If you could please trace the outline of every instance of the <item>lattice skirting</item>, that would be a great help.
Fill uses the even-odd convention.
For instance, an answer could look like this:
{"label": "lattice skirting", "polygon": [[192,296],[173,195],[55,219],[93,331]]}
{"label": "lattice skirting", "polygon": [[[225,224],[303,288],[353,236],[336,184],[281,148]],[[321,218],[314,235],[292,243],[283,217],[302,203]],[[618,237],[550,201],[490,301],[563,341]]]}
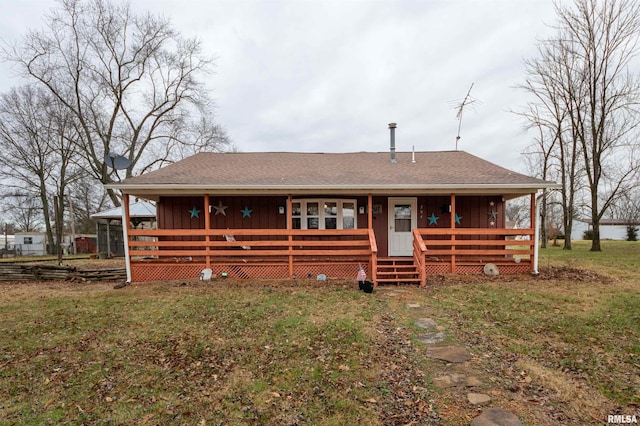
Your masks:
{"label": "lattice skirting", "polygon": [[[132,282],[139,282],[163,280],[196,279],[200,276],[201,271],[206,267],[204,263],[166,263],[162,264],[146,263],[131,263]],[[212,273],[219,277],[225,273],[229,278],[246,279],[289,279],[289,263],[259,263],[253,264],[241,262],[237,263],[219,264],[211,265]],[[299,278],[305,278],[310,277],[315,279],[318,275],[323,274],[330,278],[356,278],[359,263],[302,263],[294,264],[294,274]],[[368,264],[363,264],[363,267],[367,273]]]}
{"label": "lattice skirting", "polygon": [[[497,264],[498,269],[500,274],[517,274],[528,273],[531,269],[531,265],[528,263],[523,263],[515,264],[511,264],[503,265]],[[447,263],[439,263],[437,264],[426,264],[426,275],[433,274],[451,274],[451,265]],[[456,274],[483,274],[484,264],[470,265],[458,265],[456,267]]]}
{"label": "lattice skirting", "polygon": [[[205,263],[196,262],[190,263],[158,263],[135,262],[131,263],[132,282],[139,282],[165,280],[197,279],[205,267]],[[229,278],[246,279],[289,279],[288,263],[258,263],[230,262],[228,263],[211,265],[212,272],[219,277],[226,273]],[[293,272],[298,279],[315,278],[322,273],[329,278],[338,278],[355,279],[358,271],[358,265],[362,265],[369,279],[372,278],[369,272],[367,263],[351,262],[310,262],[306,263],[295,263]],[[516,264],[498,265],[500,274],[519,274],[529,272],[531,268],[529,262]],[[450,263],[432,263],[426,265],[426,275],[440,274],[442,275],[451,273]],[[456,274],[483,274],[484,263],[475,265],[456,265]]]}
{"label": "lattice skirting", "polygon": [[191,263],[187,264],[170,263],[162,264],[131,263],[131,276],[132,282],[140,282],[164,280],[177,280],[182,279],[199,278],[201,271],[205,268],[204,264]]}

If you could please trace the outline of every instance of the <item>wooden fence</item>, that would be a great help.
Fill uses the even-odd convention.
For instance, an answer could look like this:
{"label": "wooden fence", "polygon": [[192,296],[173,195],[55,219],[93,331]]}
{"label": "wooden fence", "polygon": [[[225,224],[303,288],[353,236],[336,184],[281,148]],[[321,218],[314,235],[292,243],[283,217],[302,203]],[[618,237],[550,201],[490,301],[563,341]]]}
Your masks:
{"label": "wooden fence", "polygon": [[126,271],[124,268],[91,270],[82,270],[75,267],[61,266],[0,263],[0,281],[26,281],[49,280],[79,280],[83,281],[87,280],[102,281],[122,281],[126,280]]}

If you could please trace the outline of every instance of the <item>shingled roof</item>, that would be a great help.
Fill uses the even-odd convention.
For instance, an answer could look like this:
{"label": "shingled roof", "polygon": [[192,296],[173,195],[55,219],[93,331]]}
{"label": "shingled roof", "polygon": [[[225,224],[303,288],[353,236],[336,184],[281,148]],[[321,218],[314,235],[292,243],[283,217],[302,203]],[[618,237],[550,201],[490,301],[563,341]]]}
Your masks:
{"label": "shingled roof", "polygon": [[252,153],[200,153],[160,169],[107,186],[135,195],[155,194],[160,195],[176,194],[229,193],[278,193],[331,191],[337,193],[387,193],[392,190],[396,193],[404,191],[474,193],[530,193],[538,189],[555,186],[555,184],[514,172],[463,151],[433,151],[435,152],[396,153],[397,163],[392,163],[388,152],[322,153],[268,152]]}

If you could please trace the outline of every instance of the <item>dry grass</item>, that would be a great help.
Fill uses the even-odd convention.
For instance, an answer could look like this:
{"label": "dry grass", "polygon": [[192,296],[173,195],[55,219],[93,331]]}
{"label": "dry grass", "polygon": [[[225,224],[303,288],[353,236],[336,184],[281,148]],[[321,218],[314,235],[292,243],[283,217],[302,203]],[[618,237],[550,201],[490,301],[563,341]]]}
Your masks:
{"label": "dry grass", "polygon": [[[483,383],[474,389],[492,396],[492,404],[516,413],[527,424],[603,424],[608,414],[638,414],[640,381],[640,292],[639,243],[605,243],[603,254],[588,253],[588,246],[578,244],[573,255],[554,248],[541,253],[541,277],[431,277],[427,289],[408,287],[378,289],[372,296],[357,291],[355,283],[223,282],[152,283],[113,290],[113,283],[71,283],[59,282],[0,284],[0,424],[402,424],[468,424],[480,411],[466,402],[466,388],[440,389],[431,382],[438,374],[455,372],[476,377]],[[423,357],[426,346],[415,339],[422,331],[413,324],[420,317],[431,317],[447,330],[449,344],[462,344],[474,355],[465,365],[449,365]]]}

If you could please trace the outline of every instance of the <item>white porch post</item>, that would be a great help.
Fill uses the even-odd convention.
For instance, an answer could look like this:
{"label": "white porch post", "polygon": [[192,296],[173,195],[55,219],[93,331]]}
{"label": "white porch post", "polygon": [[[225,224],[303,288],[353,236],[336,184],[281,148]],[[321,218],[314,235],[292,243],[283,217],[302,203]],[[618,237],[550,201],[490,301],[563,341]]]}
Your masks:
{"label": "white porch post", "polygon": [[539,203],[537,201],[536,193],[531,193],[531,225],[534,229],[534,245],[533,264],[533,268],[531,273],[536,275],[539,274],[538,268],[539,254],[539,234],[540,236],[539,223],[538,218],[540,213],[539,210]]}
{"label": "white porch post", "polygon": [[129,238],[128,233],[130,225],[130,221],[129,194],[123,194],[122,213],[122,219],[123,231],[125,259],[127,278],[127,283],[131,283],[132,277],[131,272],[131,268],[129,250]]}

